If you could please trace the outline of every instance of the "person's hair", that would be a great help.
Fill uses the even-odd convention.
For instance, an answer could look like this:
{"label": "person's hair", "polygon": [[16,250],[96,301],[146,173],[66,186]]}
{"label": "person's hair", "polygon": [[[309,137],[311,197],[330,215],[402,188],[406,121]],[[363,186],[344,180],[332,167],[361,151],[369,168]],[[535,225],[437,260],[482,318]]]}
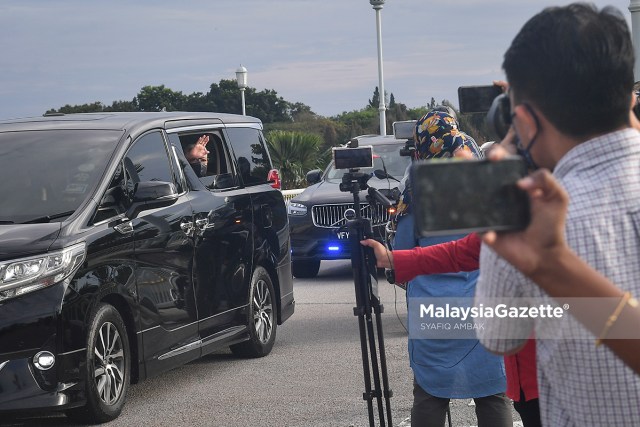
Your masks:
{"label": "person's hair", "polygon": [[577,137],[583,137],[606,133],[629,123],[630,98],[634,81],[633,69],[634,56],[630,33],[625,20],[618,10],[609,6],[599,11],[591,4],[575,3],[567,6],[546,8],[527,22],[514,39],[504,57],[503,67],[513,93],[515,103],[528,102],[536,106],[560,132]]}

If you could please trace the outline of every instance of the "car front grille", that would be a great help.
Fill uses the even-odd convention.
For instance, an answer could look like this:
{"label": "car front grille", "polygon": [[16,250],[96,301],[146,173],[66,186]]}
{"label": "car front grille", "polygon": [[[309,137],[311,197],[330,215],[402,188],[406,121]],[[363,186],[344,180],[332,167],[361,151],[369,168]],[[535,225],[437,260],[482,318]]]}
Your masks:
{"label": "car front grille", "polygon": [[[312,217],[313,223],[316,227],[329,228],[339,227],[346,224],[346,220],[344,214],[346,210],[355,208],[353,204],[327,204],[323,205],[316,205],[312,207]],[[389,212],[382,206],[377,204],[375,208],[375,219],[372,218],[372,210],[369,204],[363,203],[360,207],[362,217],[372,219],[372,223],[373,226],[384,224],[389,220]]]}

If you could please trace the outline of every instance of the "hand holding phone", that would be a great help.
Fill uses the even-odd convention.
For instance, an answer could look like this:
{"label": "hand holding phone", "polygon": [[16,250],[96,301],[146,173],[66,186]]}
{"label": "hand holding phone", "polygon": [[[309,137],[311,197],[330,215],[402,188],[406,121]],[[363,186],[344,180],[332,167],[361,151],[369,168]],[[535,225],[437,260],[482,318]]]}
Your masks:
{"label": "hand holding phone", "polygon": [[411,197],[417,232],[423,236],[446,235],[493,230],[497,231],[525,229],[529,223],[529,198],[526,192],[517,187],[516,182],[528,173],[524,160],[516,155],[499,161],[479,160],[431,160],[413,163],[410,171]]}

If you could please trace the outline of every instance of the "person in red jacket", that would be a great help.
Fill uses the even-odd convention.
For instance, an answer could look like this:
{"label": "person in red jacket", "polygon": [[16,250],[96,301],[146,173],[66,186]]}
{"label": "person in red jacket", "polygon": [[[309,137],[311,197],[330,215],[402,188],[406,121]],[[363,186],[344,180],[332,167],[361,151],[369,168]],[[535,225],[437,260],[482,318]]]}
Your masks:
{"label": "person in red jacket", "polygon": [[[406,282],[419,275],[478,270],[479,266],[479,260],[481,239],[475,232],[461,239],[426,247],[417,247],[407,250],[396,250],[389,252],[386,247],[376,240],[368,239],[361,242],[364,246],[373,248],[377,263],[377,267],[394,269],[397,283]],[[514,401],[514,407],[519,414],[525,427],[534,427],[541,426],[538,398],[538,390],[536,374],[536,364],[535,341],[532,337],[518,353],[504,357],[507,382],[506,395]]]}

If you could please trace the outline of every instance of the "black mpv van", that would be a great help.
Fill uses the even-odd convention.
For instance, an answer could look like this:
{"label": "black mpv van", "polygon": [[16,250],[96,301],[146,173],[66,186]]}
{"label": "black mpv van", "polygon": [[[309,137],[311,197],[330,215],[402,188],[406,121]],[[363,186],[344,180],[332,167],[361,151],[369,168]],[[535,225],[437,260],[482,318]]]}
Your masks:
{"label": "black mpv van", "polygon": [[[294,310],[288,222],[283,197],[270,180],[275,177],[259,120],[250,117],[211,113],[173,113],[160,112],[62,115],[0,122],[0,419],[5,420],[17,410],[64,410],[70,417],[88,422],[104,422],[119,416],[130,384],[185,363],[221,347],[229,345],[235,354],[254,358],[269,354],[275,341],[276,327],[292,315]],[[208,175],[199,179],[183,154],[183,147],[203,135],[209,135]]]}

